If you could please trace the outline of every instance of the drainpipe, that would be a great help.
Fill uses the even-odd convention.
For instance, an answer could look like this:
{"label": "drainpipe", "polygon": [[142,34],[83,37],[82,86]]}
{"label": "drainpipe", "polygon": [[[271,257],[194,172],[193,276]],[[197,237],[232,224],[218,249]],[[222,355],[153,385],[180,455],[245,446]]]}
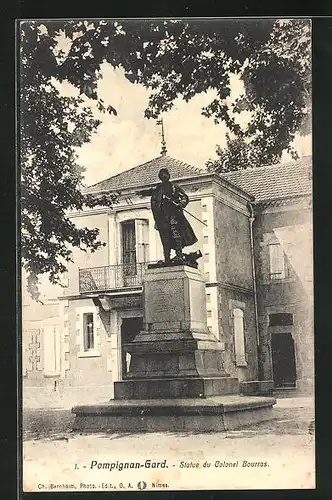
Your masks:
{"label": "drainpipe", "polygon": [[[254,212],[252,204],[248,201],[248,206],[250,210],[250,215],[249,219],[250,225],[250,238],[251,254],[252,266],[253,282],[254,300],[255,318],[256,332],[256,336],[258,356],[259,356],[259,351],[260,340],[259,335],[258,315],[257,294],[256,272],[255,267],[254,249],[253,230],[253,222],[255,221]],[[258,358],[259,363],[259,357]]]}

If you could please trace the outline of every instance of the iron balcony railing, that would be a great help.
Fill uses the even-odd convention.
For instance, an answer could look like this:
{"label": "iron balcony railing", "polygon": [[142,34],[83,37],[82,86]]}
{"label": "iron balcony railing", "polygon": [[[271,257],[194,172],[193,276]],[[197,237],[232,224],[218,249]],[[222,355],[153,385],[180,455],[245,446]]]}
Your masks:
{"label": "iron balcony railing", "polygon": [[96,291],[104,291],[108,290],[142,286],[142,280],[144,272],[147,267],[148,263],[137,263],[135,264],[126,264],[88,268],[83,268],[79,269],[79,292],[84,293]]}

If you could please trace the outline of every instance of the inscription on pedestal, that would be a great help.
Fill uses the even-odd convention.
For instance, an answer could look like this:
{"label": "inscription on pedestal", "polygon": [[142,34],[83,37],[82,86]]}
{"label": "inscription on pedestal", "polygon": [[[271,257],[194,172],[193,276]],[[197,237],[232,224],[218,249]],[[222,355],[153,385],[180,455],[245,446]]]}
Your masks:
{"label": "inscription on pedestal", "polygon": [[153,309],[153,313],[156,315],[164,314],[165,312],[165,304],[168,300],[168,296],[169,292],[166,292],[164,289],[160,289],[153,297],[151,308]]}
{"label": "inscription on pedestal", "polygon": [[146,306],[145,310],[146,316],[146,323],[183,322],[185,318],[184,299],[184,288],[182,280],[169,280],[171,281],[150,282],[145,290],[145,302]]}

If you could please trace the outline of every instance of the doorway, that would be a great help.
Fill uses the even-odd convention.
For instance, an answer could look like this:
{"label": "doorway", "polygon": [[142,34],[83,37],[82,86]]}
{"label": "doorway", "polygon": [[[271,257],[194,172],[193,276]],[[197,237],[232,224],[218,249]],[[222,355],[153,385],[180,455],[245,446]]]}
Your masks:
{"label": "doorway", "polygon": [[296,387],[296,370],[295,357],[294,342],[291,333],[275,333],[277,334],[272,334],[271,343],[274,386],[277,388]]}
{"label": "doorway", "polygon": [[143,324],[143,317],[131,317],[129,318],[122,318],[121,333],[121,358],[122,362],[121,366],[122,372],[122,379],[126,378],[129,370],[130,360],[130,354],[125,352],[124,345],[128,343],[133,341],[137,334],[142,330]]}

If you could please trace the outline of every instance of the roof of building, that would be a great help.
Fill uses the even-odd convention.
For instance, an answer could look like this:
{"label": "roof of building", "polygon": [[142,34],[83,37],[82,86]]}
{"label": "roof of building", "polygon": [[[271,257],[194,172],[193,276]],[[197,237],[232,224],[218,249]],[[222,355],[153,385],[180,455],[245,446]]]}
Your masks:
{"label": "roof of building", "polygon": [[311,178],[312,160],[311,156],[307,156],[296,161],[278,164],[262,167],[249,168],[242,170],[220,174],[224,178],[255,197],[256,202],[311,194],[312,190],[312,182]]}
{"label": "roof of building", "polygon": [[166,168],[169,170],[171,177],[175,179],[192,176],[196,176],[205,172],[197,168],[186,163],[172,158],[166,155],[156,158],[106,179],[88,188],[88,192],[107,191],[114,191],[137,186],[140,185],[151,184],[159,181],[158,176],[159,170],[162,168]]}
{"label": "roof of building", "polygon": [[[312,160],[311,156],[307,156],[297,161],[283,163],[262,167],[249,168],[242,170],[219,174],[222,178],[254,197],[256,202],[311,194],[312,190],[311,172]],[[91,186],[86,190],[91,193],[106,191],[119,191],[126,188],[148,185],[158,182],[158,173],[161,168],[168,168],[172,179],[177,179],[205,174],[206,171],[165,155],[156,158],[106,179]]]}

